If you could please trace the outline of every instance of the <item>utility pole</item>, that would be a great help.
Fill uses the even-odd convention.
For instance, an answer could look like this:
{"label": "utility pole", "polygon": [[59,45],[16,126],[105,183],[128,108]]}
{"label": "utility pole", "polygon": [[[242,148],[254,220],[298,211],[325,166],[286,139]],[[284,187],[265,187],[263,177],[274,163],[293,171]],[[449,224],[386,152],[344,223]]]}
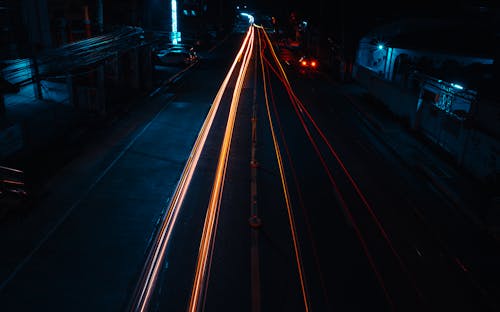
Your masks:
{"label": "utility pole", "polygon": [[91,36],[91,23],[89,13],[89,9],[87,5],[85,5],[84,7],[83,5],[84,17],[84,22],[86,38],[90,38]]}
{"label": "utility pole", "polygon": [[177,10],[177,0],[172,0],[171,3],[171,18],[172,22],[171,29],[171,40],[173,44],[178,44],[181,40],[180,36],[180,32],[178,32],[178,28],[177,17],[178,17]]}
{"label": "utility pole", "polygon": [[344,17],[345,11],[344,4],[344,0],[340,0],[340,11],[341,33],[341,42],[342,48],[344,51],[345,43],[345,25],[344,27],[345,21],[345,15]]}
{"label": "utility pole", "polygon": [[43,95],[39,73],[39,70],[37,58],[37,54],[42,40],[40,14],[40,7],[38,1],[35,1],[35,12],[37,23],[37,28],[39,32],[38,38],[37,42],[34,35],[32,35],[31,43],[32,55],[31,63],[32,81],[34,84],[34,93],[37,99],[43,100]]}
{"label": "utility pole", "polygon": [[103,26],[103,0],[97,0],[97,18],[98,30],[99,34],[103,34],[104,31]]}
{"label": "utility pole", "polygon": [[43,94],[41,86],[41,82],[40,79],[38,62],[37,57],[37,52],[35,47],[33,47],[32,50],[33,52],[31,62],[31,68],[32,80],[34,88],[35,97],[38,99],[43,100]]}

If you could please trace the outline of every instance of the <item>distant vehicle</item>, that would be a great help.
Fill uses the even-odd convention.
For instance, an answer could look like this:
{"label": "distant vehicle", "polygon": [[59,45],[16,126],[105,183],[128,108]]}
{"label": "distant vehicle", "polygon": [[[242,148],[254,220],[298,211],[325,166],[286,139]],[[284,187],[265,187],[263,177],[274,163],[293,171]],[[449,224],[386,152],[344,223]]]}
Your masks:
{"label": "distant vehicle", "polygon": [[171,66],[180,66],[193,64],[199,60],[197,53],[191,45],[181,44],[167,44],[153,50],[154,56],[154,63],[158,65]]}
{"label": "distant vehicle", "polygon": [[317,58],[310,56],[303,56],[299,58],[297,62],[297,66],[299,73],[304,74],[314,74],[319,72],[319,62]]}

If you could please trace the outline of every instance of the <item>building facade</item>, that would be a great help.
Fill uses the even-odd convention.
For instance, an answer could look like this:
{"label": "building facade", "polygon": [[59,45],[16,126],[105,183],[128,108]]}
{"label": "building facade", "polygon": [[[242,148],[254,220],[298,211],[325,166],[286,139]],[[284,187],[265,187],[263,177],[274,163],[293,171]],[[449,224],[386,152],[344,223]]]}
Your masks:
{"label": "building facade", "polygon": [[[359,41],[353,75],[356,80],[368,89],[371,94],[416,131],[422,134],[434,144],[450,155],[456,163],[481,180],[494,183],[499,183],[500,161],[500,103],[495,86],[499,83],[498,69],[498,45],[500,33],[494,25],[483,23],[477,29],[462,21],[424,20],[409,20],[389,25],[373,30]],[[475,45],[471,48],[458,40]],[[469,25],[465,28],[458,25]]]}

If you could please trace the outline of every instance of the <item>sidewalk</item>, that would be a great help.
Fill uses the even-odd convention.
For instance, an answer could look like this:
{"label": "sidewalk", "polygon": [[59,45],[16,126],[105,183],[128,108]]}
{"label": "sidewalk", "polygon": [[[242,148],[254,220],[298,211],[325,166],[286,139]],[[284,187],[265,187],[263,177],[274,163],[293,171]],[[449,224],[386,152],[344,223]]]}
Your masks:
{"label": "sidewalk", "polygon": [[418,174],[423,176],[455,207],[474,224],[482,230],[487,232],[500,241],[500,200],[498,192],[476,180],[470,175],[447,159],[446,153],[417,133],[408,128],[402,121],[398,119],[380,103],[373,102],[367,95],[367,90],[355,82],[340,84],[340,89],[362,115],[367,124],[382,143],[394,152],[401,161]]}
{"label": "sidewalk", "polygon": [[[0,116],[0,166],[18,169],[24,171],[29,194],[36,198],[44,180],[48,179],[62,166],[78,153],[82,143],[93,140],[92,136],[101,129],[112,123],[122,115],[127,113],[136,102],[140,102],[142,98],[152,97],[179,78],[197,64],[184,68],[155,65],[152,74],[153,85],[151,90],[140,90],[113,94],[109,91],[107,105],[119,102],[119,108],[104,116],[88,110],[79,109],[71,104],[66,81],[41,81],[42,100],[36,97],[34,84],[23,86],[18,93],[4,95],[6,113]],[[199,51],[202,56],[209,55],[218,46],[227,40],[229,33],[225,38],[216,41],[208,51]]]}
{"label": "sidewalk", "polygon": [[[43,99],[35,98],[33,85],[23,86],[19,93],[4,95],[6,111],[0,118],[0,164],[13,167],[18,169],[32,171],[36,166],[41,165],[39,161],[42,157],[42,151],[49,152],[57,145],[70,140],[82,123],[84,116],[69,105],[66,90],[59,84],[46,81],[42,82]],[[55,158],[57,153],[52,153]]]}
{"label": "sidewalk", "polygon": [[[142,97],[146,96],[143,91],[131,92],[120,104],[119,110],[103,115],[87,110],[77,108],[71,104],[66,83],[43,80],[41,84],[43,99],[38,99],[35,95],[35,86],[31,84],[22,87],[18,93],[5,95],[5,113],[0,116],[0,165],[24,171],[25,186],[30,200],[35,200],[42,194],[44,181],[50,179],[55,173],[78,153],[83,143],[94,140],[93,135],[125,112]],[[178,68],[159,67],[154,71],[155,87],[156,89],[162,81],[167,81],[177,74]],[[11,207],[8,212],[1,210],[0,217],[12,210]],[[25,206],[23,204],[15,206],[21,209]]]}

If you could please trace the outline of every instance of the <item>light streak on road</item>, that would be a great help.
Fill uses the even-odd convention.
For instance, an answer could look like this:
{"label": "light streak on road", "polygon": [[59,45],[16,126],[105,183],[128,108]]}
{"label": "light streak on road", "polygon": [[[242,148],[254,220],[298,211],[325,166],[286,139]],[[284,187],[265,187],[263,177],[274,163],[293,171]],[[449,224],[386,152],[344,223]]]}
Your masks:
{"label": "light streak on road", "polygon": [[[310,306],[306,284],[305,272],[304,272],[301,253],[298,238],[293,210],[285,174],[284,166],[278,141],[275,132],[270,110],[269,99],[266,82],[268,78],[266,77],[265,73],[263,57],[263,52],[260,48],[260,53],[261,67],[263,79],[263,84],[264,96],[268,120],[273,142],[280,175],[283,192],[287,209],[288,218],[292,239],[297,267],[301,288],[301,292],[305,311],[309,311]],[[259,41],[259,48],[260,46],[260,40]],[[258,38],[260,39],[260,33]]]}
{"label": "light streak on road", "polygon": [[416,293],[420,300],[423,300],[423,296],[413,276],[406,266],[400,255],[395,248],[392,241],[375,212],[373,208],[350,173],[338,154],[333,148],[331,144],[326,137],[301,101],[297,99],[297,102],[302,111],[313,125],[319,135],[326,145],[332,156],[333,155],[342,170],[366,208],[369,214],[385,241],[394,257],[395,257],[402,271],[405,273],[412,284]]}
{"label": "light streak on road", "polygon": [[[302,115],[306,117],[311,123],[327,147],[332,156],[334,157],[367,210],[393,255],[396,258],[401,269],[407,276],[420,300],[423,300],[423,296],[418,286],[414,277],[407,268],[404,262],[392,243],[392,241],[374,211],[372,207],[341,159],[315,121],[300,99],[296,96],[273,48],[266,32],[266,39],[269,43],[272,55],[280,71],[279,75],[274,67],[268,64],[285,86],[292,102],[296,108],[297,113],[305,130],[310,138],[313,145],[316,145],[309,133],[307,126],[303,120]],[[392,302],[385,287],[382,279],[375,267],[374,263],[371,264],[379,280],[388,300],[392,307]],[[361,231],[357,230],[358,236],[368,258],[371,258],[364,240],[361,235]],[[349,218],[354,221],[353,217],[347,206],[343,204],[344,211],[348,214]],[[323,164],[332,183],[335,183],[325,163]],[[322,155],[318,155],[322,160]],[[315,147],[318,153],[320,151]],[[301,114],[298,114],[299,110]]]}
{"label": "light streak on road", "polygon": [[253,16],[247,13],[242,12],[242,13],[239,14],[246,17],[249,19],[249,23],[252,24],[253,24],[255,20]]}
{"label": "light streak on road", "polygon": [[207,277],[210,271],[211,259],[214,244],[220,206],[224,185],[225,176],[236,116],[242,88],[252,53],[254,41],[254,28],[250,27],[246,35],[251,37],[246,43],[245,51],[233,94],[224,136],[220,152],[211,195],[205,219],[200,245],[195,275],[188,311],[193,312],[200,311],[203,305],[204,291],[206,291]]}
{"label": "light streak on road", "polygon": [[[354,229],[360,243],[374,273],[379,283],[392,310],[394,310],[394,303],[387,289],[383,278],[375,263],[374,259],[370,252],[366,242],[359,227],[342,194],[330,170],[327,165],[325,160],[319,149],[318,145],[313,138],[303,116],[305,107],[300,100],[295,94],[273,48],[270,40],[265,31],[263,32],[270,48],[273,58],[278,66],[280,74],[276,73],[284,85],[290,97],[292,104],[303,127],[316,153],[320,159],[321,163],[324,168],[335,191],[338,201]],[[276,70],[269,64],[268,64],[271,69]]]}
{"label": "light streak on road", "polygon": [[[301,100],[297,97],[290,84],[274,50],[271,44],[270,46],[273,56],[278,65],[286,83],[289,94],[293,97],[294,101],[298,106],[298,108],[307,118],[312,124],[314,128],[320,136],[322,140],[326,145],[332,156],[334,157],[357,194],[364,205],[375,224],[398,263],[401,269],[407,276],[420,300],[423,300],[423,296],[421,291],[418,286],[414,277],[408,269],[406,265],[394,246],[391,239],[375,212],[373,208],[362,191],[342,160],[329,141],[326,136],[317,124]],[[270,39],[264,31],[267,41],[270,43]]]}
{"label": "light streak on road", "polygon": [[[304,222],[307,229],[307,233],[311,246],[314,260],[317,272],[323,293],[323,297],[325,301],[325,305],[323,306],[326,310],[333,311],[326,286],[325,275],[323,272],[316,245],[311,223],[309,219],[309,214],[306,210],[299,179],[296,172],[293,159],[288,146],[284,130],[281,124],[280,118],[273,91],[272,82],[269,85],[269,92],[278,131],[280,135],[283,146],[284,152],[287,156],[288,164],[294,184],[296,188],[297,199],[299,207],[302,209]],[[266,62],[266,76],[270,79],[270,73],[269,69],[272,65],[264,58]],[[272,70],[277,73],[275,69]]]}
{"label": "light streak on road", "polygon": [[164,218],[163,218],[161,227],[157,234],[156,239],[151,249],[136,289],[131,307],[131,311],[147,311],[165,256],[166,251],[171,239],[171,236],[188,189],[210,130],[220,105],[220,102],[235,68],[242,54],[248,50],[248,44],[252,37],[252,32],[249,30],[234,61],[221,85],[204,122],[192,149]]}

